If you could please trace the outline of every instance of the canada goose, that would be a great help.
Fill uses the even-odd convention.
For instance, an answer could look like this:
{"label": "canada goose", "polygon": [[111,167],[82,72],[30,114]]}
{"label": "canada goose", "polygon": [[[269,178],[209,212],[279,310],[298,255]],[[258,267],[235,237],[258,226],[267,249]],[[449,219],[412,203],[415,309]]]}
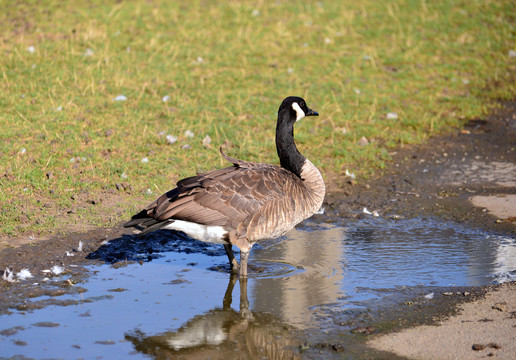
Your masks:
{"label": "canada goose", "polygon": [[[234,166],[179,180],[176,188],[165,193],[126,223],[123,227],[139,227],[142,231],[140,235],[159,229],[171,229],[181,231],[191,237],[200,241],[223,244],[233,272],[240,273],[240,277],[247,277],[247,264],[249,253],[254,243],[262,239],[275,238],[283,235],[301,221],[311,216],[320,209],[325,195],[325,187],[323,179],[317,168],[297,150],[294,140],[293,124],[306,116],[318,116],[318,113],[309,108],[301,97],[287,97],[279,107],[276,131],[276,146],[281,166],[240,160],[229,157],[220,149],[222,156]],[[232,244],[240,249],[240,266],[233,253]]]}

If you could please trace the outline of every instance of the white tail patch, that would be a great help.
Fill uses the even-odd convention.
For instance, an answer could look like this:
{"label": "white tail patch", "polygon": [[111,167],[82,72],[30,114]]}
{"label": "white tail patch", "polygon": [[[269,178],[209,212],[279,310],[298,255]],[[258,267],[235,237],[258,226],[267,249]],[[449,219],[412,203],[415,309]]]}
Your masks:
{"label": "white tail patch", "polygon": [[189,236],[194,239],[205,242],[225,244],[228,243],[224,239],[228,231],[221,226],[209,226],[186,221],[178,220],[174,220],[173,222],[165,227],[163,228],[168,229],[181,231]]}
{"label": "white tail patch", "polygon": [[297,102],[293,102],[292,107],[296,112],[297,116],[296,118],[296,122],[305,117],[306,115],[304,111],[301,108]]}

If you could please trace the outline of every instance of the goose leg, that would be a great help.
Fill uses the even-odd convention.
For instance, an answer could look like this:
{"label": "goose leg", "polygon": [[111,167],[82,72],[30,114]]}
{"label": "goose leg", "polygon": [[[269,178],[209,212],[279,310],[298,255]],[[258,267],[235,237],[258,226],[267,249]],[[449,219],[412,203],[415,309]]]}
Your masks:
{"label": "goose leg", "polygon": [[232,272],[233,273],[237,274],[240,270],[240,266],[234,255],[233,251],[232,250],[232,245],[230,244],[224,244],[224,246],[226,253],[228,257]]}
{"label": "goose leg", "polygon": [[242,277],[241,276],[239,280],[240,286],[240,315],[245,319],[252,319],[252,313],[249,308],[249,302],[247,294],[247,278]]}
{"label": "goose leg", "polygon": [[240,256],[240,278],[247,278],[247,268],[249,253],[249,251],[242,251],[241,249]]}

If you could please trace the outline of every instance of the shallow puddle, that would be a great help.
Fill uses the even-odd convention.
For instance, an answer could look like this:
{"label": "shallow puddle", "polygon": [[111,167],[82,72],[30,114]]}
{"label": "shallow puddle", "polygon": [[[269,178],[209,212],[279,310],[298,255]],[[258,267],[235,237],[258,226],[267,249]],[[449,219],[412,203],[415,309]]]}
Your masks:
{"label": "shallow puddle", "polygon": [[361,352],[353,350],[353,338],[346,338],[354,327],[375,323],[383,313],[406,306],[407,302],[430,303],[447,291],[464,287],[485,285],[503,281],[516,275],[516,240],[427,219],[396,220],[368,217],[350,222],[326,224],[310,219],[281,239],[265,241],[254,247],[250,259],[250,278],[242,282],[230,276],[225,253],[221,245],[209,245],[189,240],[180,234],[160,231],[143,243],[135,237],[125,236],[102,247],[89,257],[103,260],[44,281],[26,281],[27,286],[56,287],[64,282],[81,291],[59,293],[26,300],[25,306],[11,309],[10,314],[0,316],[0,359],[18,355],[30,358],[92,358],[101,359],[124,358],[204,358],[291,358],[341,356],[358,359]]}

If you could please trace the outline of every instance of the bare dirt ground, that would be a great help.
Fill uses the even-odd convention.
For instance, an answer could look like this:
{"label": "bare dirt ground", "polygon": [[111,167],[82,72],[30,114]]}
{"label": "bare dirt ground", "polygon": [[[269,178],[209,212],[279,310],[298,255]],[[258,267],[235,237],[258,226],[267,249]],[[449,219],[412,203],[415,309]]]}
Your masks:
{"label": "bare dirt ground", "polygon": [[[395,150],[392,163],[379,177],[363,180],[355,180],[348,177],[334,177],[327,180],[329,193],[324,204],[327,217],[349,218],[361,216],[364,207],[371,211],[378,211],[380,215],[394,218],[420,216],[432,216],[478,228],[512,238],[516,237],[516,102],[509,102],[501,109],[484,119],[472,119],[461,129],[457,129],[450,134],[433,138],[423,145],[403,147]],[[509,354],[514,354],[514,348],[508,345],[508,341],[514,337],[516,322],[514,311],[516,287],[512,283],[503,287],[488,288],[486,299],[473,302],[464,306],[463,317],[453,320],[456,327],[447,327],[446,323],[438,327],[439,331],[415,328],[407,331],[415,331],[416,337],[423,337],[429,345],[421,355],[405,351],[419,345],[396,335],[387,335],[380,341],[389,345],[389,336],[396,344],[384,349],[396,352],[401,356],[416,357],[425,359],[442,358],[437,351],[444,335],[452,347],[465,346],[455,358],[469,358],[481,354],[492,354],[498,358],[509,358]],[[82,232],[50,237],[33,238],[25,235],[15,239],[0,237],[0,270],[10,268],[16,272],[27,267],[34,275],[57,264],[69,267],[92,262],[84,257],[99,248],[104,241],[121,237],[127,231],[119,228],[95,229],[85,224]],[[19,286],[0,280],[0,300],[0,314],[8,312],[13,303],[23,306],[23,298],[36,296],[37,288]],[[93,194],[93,196],[106,196],[106,218],[113,210],[113,203],[123,204],[127,202],[121,194]],[[462,344],[466,327],[478,328],[484,323],[492,325],[491,330],[471,338]],[[506,311],[484,313],[494,301],[506,302]],[[489,331],[497,335],[497,348],[493,346]],[[472,350],[473,342],[484,346],[483,350]],[[512,327],[512,331],[503,330],[507,321]]]}
{"label": "bare dirt ground", "polygon": [[435,325],[425,325],[404,330],[400,332],[377,337],[370,341],[368,345],[380,350],[393,352],[398,355],[413,359],[437,360],[454,359],[481,359],[488,358],[513,360],[516,353],[516,283],[509,283],[491,291],[482,299],[459,306],[460,314],[440,322]]}

